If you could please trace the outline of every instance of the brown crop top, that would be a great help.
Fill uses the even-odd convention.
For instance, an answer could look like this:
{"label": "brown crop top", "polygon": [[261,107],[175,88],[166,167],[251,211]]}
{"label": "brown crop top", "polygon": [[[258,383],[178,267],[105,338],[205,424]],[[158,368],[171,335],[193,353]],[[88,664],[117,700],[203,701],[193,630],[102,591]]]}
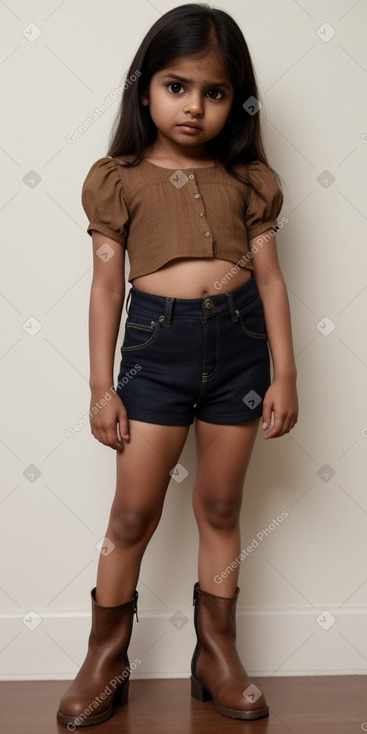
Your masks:
{"label": "brown crop top", "polygon": [[[145,160],[136,166],[126,169],[117,158],[105,157],[96,161],[89,170],[82,188],[82,204],[89,221],[87,232],[91,235],[93,229],[101,232],[127,249],[130,263],[129,282],[137,277],[152,273],[173,259],[184,257],[217,257],[253,271],[252,258],[244,259],[249,251],[248,241],[275,226],[284,198],[273,174],[268,167],[258,161],[247,164],[235,164],[234,169],[254,183],[256,190],[232,177],[220,163],[201,168],[170,169],[157,166]],[[132,160],[128,155],[124,160]]]}

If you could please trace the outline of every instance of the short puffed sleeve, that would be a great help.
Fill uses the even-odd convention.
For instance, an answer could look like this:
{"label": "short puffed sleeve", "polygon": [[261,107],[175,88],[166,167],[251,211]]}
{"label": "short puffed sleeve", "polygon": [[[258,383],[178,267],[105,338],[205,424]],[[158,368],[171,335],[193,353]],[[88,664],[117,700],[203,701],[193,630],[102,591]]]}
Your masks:
{"label": "short puffed sleeve", "polygon": [[111,158],[105,157],[96,161],[89,170],[82,187],[82,205],[89,221],[87,229],[88,234],[92,235],[92,230],[96,230],[106,235],[126,248],[129,225],[129,212],[124,196],[122,182],[115,161]]}
{"label": "short puffed sleeve", "polygon": [[253,185],[250,190],[247,206],[245,213],[245,224],[249,240],[272,228],[277,226],[277,221],[283,202],[283,195],[279,186],[273,173],[266,165],[259,161],[254,161],[249,166],[247,174],[248,178]]}

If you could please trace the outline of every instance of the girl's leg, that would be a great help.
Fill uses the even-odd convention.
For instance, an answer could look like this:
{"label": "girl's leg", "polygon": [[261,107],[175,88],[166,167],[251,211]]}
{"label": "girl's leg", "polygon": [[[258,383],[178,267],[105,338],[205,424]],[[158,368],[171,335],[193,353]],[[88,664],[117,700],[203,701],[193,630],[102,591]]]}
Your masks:
{"label": "girl's leg", "polygon": [[[128,699],[129,674],[127,652],[129,645],[137,599],[136,588],[142,555],[160,519],[165,495],[170,478],[170,472],[176,464],[187,436],[188,427],[165,426],[130,420],[130,440],[121,452],[117,452],[117,484],[106,536],[116,546],[108,554],[100,556],[96,589],[92,589],[92,624],[89,638],[87,655],[76,677],[67,689],[61,699],[57,717],[58,721],[71,727],[101,724],[111,717],[115,707],[126,703]],[[107,690],[107,695],[100,701],[99,696]],[[98,697],[98,705],[91,707]]]}
{"label": "girl's leg", "polygon": [[101,554],[98,567],[96,593],[96,601],[103,606],[113,606],[121,604],[132,598],[137,582],[143,553],[160,520],[165,496],[170,479],[170,472],[176,464],[183,448],[188,432],[188,426],[164,426],[133,420],[129,420],[130,440],[121,452],[116,452],[116,468],[117,474],[116,491],[105,536],[116,547],[106,555]]}
{"label": "girl's leg", "polygon": [[[241,550],[239,518],[242,501],[243,483],[255,441],[260,418],[237,425],[216,425],[197,420],[196,425],[197,457],[197,471],[193,495],[193,505],[200,537],[198,571],[200,587],[207,592],[231,598],[236,592],[239,567],[234,568],[227,578],[223,578],[219,575],[237,558]],[[219,577],[223,580],[218,583]]]}
{"label": "girl's leg", "polygon": [[[252,682],[243,666],[236,649],[236,605],[239,591],[237,587],[239,563],[230,564],[239,556],[241,548],[239,522],[244,479],[258,429],[259,419],[238,425],[226,426],[214,425],[197,421],[198,466],[193,501],[200,537],[199,562],[199,583],[194,586],[195,624],[197,643],[192,660],[192,695],[202,701],[212,698],[217,712],[222,715],[245,720],[257,719],[268,715],[269,711],[264,695]],[[229,566],[231,570],[224,579],[220,574]]]}

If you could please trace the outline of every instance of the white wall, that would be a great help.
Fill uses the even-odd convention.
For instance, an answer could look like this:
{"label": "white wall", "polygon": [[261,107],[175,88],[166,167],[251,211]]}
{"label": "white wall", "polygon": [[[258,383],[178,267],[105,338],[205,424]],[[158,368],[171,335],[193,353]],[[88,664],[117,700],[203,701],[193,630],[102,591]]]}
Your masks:
{"label": "white wall", "polygon": [[[246,0],[224,0],[216,6],[229,11],[241,26],[253,56],[262,93],[268,158],[284,182],[285,203],[282,213],[290,221],[277,236],[280,261],[288,285],[299,376],[300,414],[298,425],[289,436],[267,442],[259,435],[246,483],[242,519],[244,549],[284,510],[289,516],[246,557],[240,570],[239,646],[249,673],[270,675],[366,672],[367,549],[365,484],[367,436],[366,391],[366,160],[367,156],[365,3],[351,0]],[[0,445],[2,464],[0,546],[2,561],[0,608],[2,619],[0,671],[3,678],[73,678],[84,657],[89,626],[90,590],[94,585],[98,560],[97,542],[103,539],[115,486],[115,453],[92,438],[88,425],[72,439],[66,433],[89,409],[87,317],[92,268],[91,245],[80,200],[81,185],[91,164],[105,153],[117,101],[73,144],[68,137],[119,84],[140,41],[159,15],[178,4],[172,0],[48,2],[16,0],[9,6],[0,3],[2,104],[1,283],[2,334],[0,377],[2,387]],[[187,676],[194,640],[191,614],[192,586],[196,579],[197,533],[191,505],[196,450],[191,432],[180,461],[190,473],[182,483],[171,482],[162,521],[144,559],[139,587],[141,620],[134,628],[131,657],[142,659],[137,676]],[[177,611],[183,615],[181,625],[171,618]],[[327,22],[336,32],[328,41]],[[35,171],[40,180],[30,187]],[[29,335],[39,321],[39,332]]]}

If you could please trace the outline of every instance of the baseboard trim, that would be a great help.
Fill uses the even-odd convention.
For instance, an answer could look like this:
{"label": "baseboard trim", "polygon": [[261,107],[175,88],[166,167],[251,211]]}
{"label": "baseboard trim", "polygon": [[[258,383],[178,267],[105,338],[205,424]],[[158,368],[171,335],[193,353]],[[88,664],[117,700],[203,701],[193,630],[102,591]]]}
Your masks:
{"label": "baseboard trim", "polygon": [[[367,640],[365,608],[331,609],[308,609],[277,608],[237,610],[237,644],[239,653],[250,676],[298,676],[366,674]],[[0,680],[63,680],[74,678],[85,656],[90,625],[90,613],[81,611],[59,613],[46,611],[33,616],[29,612],[26,621],[23,614],[1,613],[2,642],[0,660]],[[191,657],[195,644],[192,608],[184,610],[139,610],[139,623],[135,622],[129,653],[130,662],[139,660],[130,677],[140,679],[169,678],[189,678]]]}

